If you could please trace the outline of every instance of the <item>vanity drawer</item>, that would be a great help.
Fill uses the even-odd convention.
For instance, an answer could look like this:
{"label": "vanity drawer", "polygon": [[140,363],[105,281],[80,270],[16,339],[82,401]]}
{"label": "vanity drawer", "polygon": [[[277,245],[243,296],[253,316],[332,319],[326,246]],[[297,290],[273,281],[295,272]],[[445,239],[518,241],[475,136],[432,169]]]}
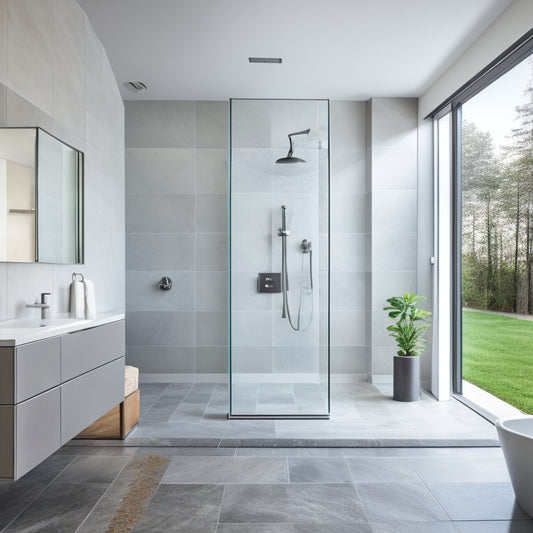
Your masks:
{"label": "vanity drawer", "polygon": [[64,382],[120,357],[125,355],[125,335],[124,320],[105,325],[68,334],[61,336],[61,381]]}
{"label": "vanity drawer", "polygon": [[18,403],[59,385],[60,383],[60,340],[58,336],[54,338],[48,339],[27,344],[16,347],[15,396],[15,403]]}
{"label": "vanity drawer", "polygon": [[59,385],[60,381],[60,341],[58,337],[37,341],[12,348],[4,347],[0,348],[0,404],[15,404],[21,402]]}
{"label": "vanity drawer", "polygon": [[101,416],[115,406],[121,403],[124,399],[124,375],[125,357],[121,358],[98,368],[66,383],[61,386],[61,446]]}
{"label": "vanity drawer", "polygon": [[60,447],[60,387],[56,388],[32,398],[14,407],[15,411],[16,456],[15,463],[15,477],[19,478],[52,454]]}

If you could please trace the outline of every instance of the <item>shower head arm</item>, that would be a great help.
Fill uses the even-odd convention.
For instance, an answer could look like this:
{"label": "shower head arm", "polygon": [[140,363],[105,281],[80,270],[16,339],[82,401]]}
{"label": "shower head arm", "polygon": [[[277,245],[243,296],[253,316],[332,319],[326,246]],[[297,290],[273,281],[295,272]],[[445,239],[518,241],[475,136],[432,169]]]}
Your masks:
{"label": "shower head arm", "polygon": [[292,136],[301,135],[305,135],[309,134],[310,130],[310,128],[308,128],[308,129],[297,132],[292,133],[288,135],[290,146],[288,154],[287,158],[288,157],[292,157],[293,151],[293,145]]}

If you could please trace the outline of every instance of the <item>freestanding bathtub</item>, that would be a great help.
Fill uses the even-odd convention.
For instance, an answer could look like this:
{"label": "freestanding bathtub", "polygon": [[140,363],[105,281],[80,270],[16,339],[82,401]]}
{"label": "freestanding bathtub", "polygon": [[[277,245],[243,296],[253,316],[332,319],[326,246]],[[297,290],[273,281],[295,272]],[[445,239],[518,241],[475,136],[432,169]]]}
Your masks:
{"label": "freestanding bathtub", "polygon": [[528,514],[533,517],[533,416],[524,415],[516,417],[508,417],[497,420],[496,425],[498,435],[514,491],[516,499],[523,510]]}

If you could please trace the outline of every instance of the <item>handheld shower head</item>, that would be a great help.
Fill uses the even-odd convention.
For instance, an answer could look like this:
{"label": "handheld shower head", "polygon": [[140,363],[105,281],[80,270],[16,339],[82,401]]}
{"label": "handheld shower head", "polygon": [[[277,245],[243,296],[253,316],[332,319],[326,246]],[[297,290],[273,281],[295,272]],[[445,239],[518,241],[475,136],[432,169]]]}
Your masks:
{"label": "handheld shower head", "polygon": [[288,135],[290,146],[287,156],[276,160],[276,163],[280,164],[295,163],[304,163],[307,162],[303,159],[293,156],[293,145],[292,136],[301,135],[307,135],[310,131],[310,127],[308,129],[293,133]]}

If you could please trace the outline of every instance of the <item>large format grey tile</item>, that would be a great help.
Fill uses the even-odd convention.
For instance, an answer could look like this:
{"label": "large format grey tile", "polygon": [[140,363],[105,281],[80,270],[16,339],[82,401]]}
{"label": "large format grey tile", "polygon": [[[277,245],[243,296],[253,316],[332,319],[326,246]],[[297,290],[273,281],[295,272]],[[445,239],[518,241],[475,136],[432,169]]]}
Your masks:
{"label": "large format grey tile", "polygon": [[288,483],[287,461],[282,458],[250,457],[196,457],[174,456],[162,480],[162,484],[202,484],[213,483],[218,484],[251,483],[265,484],[274,483]]}
{"label": "large format grey tile", "polygon": [[198,148],[196,151],[196,192],[198,195],[205,194],[227,194],[227,184],[228,180],[227,169],[227,164],[228,154],[226,149],[204,149]]}
{"label": "large format grey tile", "polygon": [[160,485],[133,531],[135,533],[176,533],[180,532],[187,533],[211,533],[216,531],[217,523],[224,487],[219,485]]}
{"label": "large format grey tile", "polygon": [[76,530],[92,508],[100,498],[107,488],[108,484],[53,483],[42,492],[23,513],[16,518],[4,531],[11,532],[46,531],[57,533],[71,533]]}
{"label": "large format grey tile", "polygon": [[404,458],[391,458],[381,457],[379,458],[352,458],[346,460],[354,481],[358,483],[402,482],[409,481],[418,481],[417,475]]}
{"label": "large format grey tile", "polygon": [[455,522],[456,527],[460,533],[529,533],[533,530],[531,522],[528,520],[500,521],[484,521],[475,521]]}
{"label": "large format grey tile", "polygon": [[[432,483],[428,485],[430,490],[453,520],[506,520],[525,519],[529,518],[519,506],[515,499],[514,493],[510,483]],[[531,527],[533,531],[533,521]]]}
{"label": "large format grey tile", "polygon": [[290,483],[331,483],[352,482],[351,475],[344,458],[320,458],[316,457],[310,458],[294,458],[292,457],[288,459],[290,479]]}
{"label": "large format grey tile", "polygon": [[126,336],[132,345],[144,345],[167,346],[172,345],[193,346],[195,338],[195,314],[191,312],[157,311],[147,311],[145,312],[128,312],[126,319]]}
{"label": "large format grey tile", "polygon": [[232,485],[226,486],[219,519],[219,523],[319,523],[342,522],[367,522],[366,516],[358,496],[352,484],[331,483],[327,484],[313,484],[262,485]]}
{"label": "large format grey tile", "polygon": [[176,148],[129,148],[125,150],[126,186],[126,193],[130,193],[194,194],[195,190],[194,172],[195,164],[195,152],[193,148],[186,149]]}
{"label": "large format grey tile", "polygon": [[397,520],[402,521],[424,521],[428,522],[448,520],[448,516],[443,510],[439,503],[420,482],[397,483],[356,483],[357,490],[368,516],[370,522],[389,521]]}
{"label": "large format grey tile", "polygon": [[[127,363],[139,368],[141,373],[151,373],[162,374],[175,373],[182,374],[195,372],[195,350],[194,346],[150,346],[146,345],[136,346],[127,346]],[[143,397],[141,394],[141,402]]]}
{"label": "large format grey tile", "polygon": [[373,533],[457,533],[460,531],[452,521],[443,522],[400,522],[395,520],[395,521],[380,523],[371,523]]}
{"label": "large format grey tile", "polygon": [[358,522],[354,523],[302,524],[218,524],[217,533],[316,533],[372,533],[372,528],[370,524]]}
{"label": "large format grey tile", "polygon": [[[195,260],[194,253],[195,247],[193,234],[165,234],[134,233],[126,235],[126,266],[128,270],[152,270],[156,271],[165,270],[194,270]],[[205,268],[202,270],[219,270],[216,268]],[[227,257],[223,254],[225,262]]]}
{"label": "large format grey tile", "polygon": [[128,456],[112,456],[92,455],[90,456],[82,456],[78,457],[64,469],[62,473],[54,480],[54,483],[81,483],[90,484],[94,483],[98,484],[107,483],[111,483],[129,461],[132,458]]}

